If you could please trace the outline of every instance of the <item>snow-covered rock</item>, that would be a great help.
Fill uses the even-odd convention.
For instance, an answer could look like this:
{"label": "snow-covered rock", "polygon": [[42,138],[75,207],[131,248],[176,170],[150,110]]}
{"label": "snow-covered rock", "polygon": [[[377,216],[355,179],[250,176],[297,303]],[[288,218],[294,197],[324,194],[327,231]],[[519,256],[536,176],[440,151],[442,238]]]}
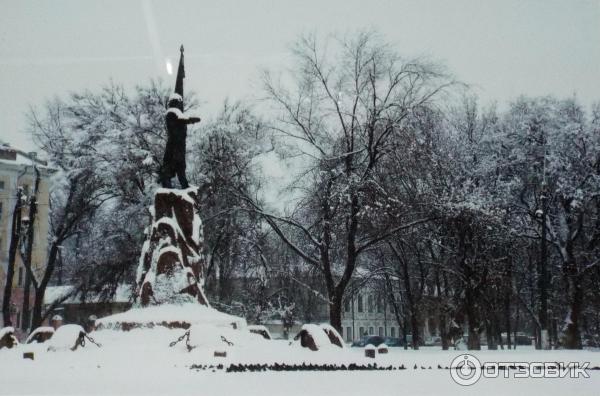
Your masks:
{"label": "snow-covered rock", "polygon": [[13,327],[8,326],[1,329],[0,330],[0,349],[5,348],[12,348],[17,345],[18,345],[18,341],[15,335],[14,334],[15,331]]}
{"label": "snow-covered rock", "polygon": [[334,327],[329,324],[325,323],[320,325],[320,326],[326,334],[328,336],[330,343],[337,346],[341,348],[344,348],[344,344],[342,336],[339,333]]}
{"label": "snow-covered rock", "polygon": [[327,324],[304,324],[299,332],[294,339],[297,342],[303,347],[316,351],[323,349],[327,349],[332,347],[337,348],[343,348],[343,342],[340,335],[334,328]]}
{"label": "snow-covered rock", "polygon": [[264,338],[268,340],[269,340],[273,339],[269,331],[266,326],[260,325],[248,325],[248,330],[252,333],[258,334],[262,336]]}
{"label": "snow-covered rock", "polygon": [[34,342],[36,343],[43,343],[52,338],[55,332],[54,328],[45,326],[42,326],[35,329],[28,337],[26,341],[26,345]]}
{"label": "snow-covered rock", "polygon": [[85,331],[81,326],[72,324],[60,326],[55,332],[49,342],[48,351],[52,351],[69,350],[73,351],[84,344]]}

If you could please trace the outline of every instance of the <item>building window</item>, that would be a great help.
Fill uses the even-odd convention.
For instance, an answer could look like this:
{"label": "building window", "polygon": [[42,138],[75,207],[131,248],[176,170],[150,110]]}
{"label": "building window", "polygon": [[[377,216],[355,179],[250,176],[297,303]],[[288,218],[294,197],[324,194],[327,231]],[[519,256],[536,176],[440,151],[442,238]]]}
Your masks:
{"label": "building window", "polygon": [[374,333],[374,329],[371,325],[369,328],[369,335],[373,335]]}
{"label": "building window", "polygon": [[371,313],[373,312],[373,297],[374,296],[370,295],[368,297],[368,312]]}
{"label": "building window", "polygon": [[378,297],[376,301],[377,312],[380,313],[384,312],[383,311],[383,306],[381,297]]}
{"label": "building window", "polygon": [[390,330],[391,337],[395,337],[396,336],[395,333],[395,327],[391,327]]}
{"label": "building window", "polygon": [[0,202],[0,222],[2,221],[3,211],[3,204],[4,203]]}
{"label": "building window", "polygon": [[361,337],[367,334],[365,332],[364,330],[364,327],[360,327],[359,330],[359,336]]}
{"label": "building window", "polygon": [[362,313],[363,311],[363,300],[362,295],[359,295],[357,301],[358,299],[358,312]]}
{"label": "building window", "polygon": [[346,299],[344,303],[344,310],[345,312],[349,312],[350,310],[350,303],[349,299]]}
{"label": "building window", "polygon": [[379,327],[378,332],[379,334],[378,335],[382,337],[384,336],[384,331],[383,327]]}
{"label": "building window", "polygon": [[351,327],[346,327],[346,340],[349,341],[347,342],[352,341],[352,331]]}
{"label": "building window", "polygon": [[4,190],[5,188],[5,183],[4,181],[0,181],[0,191]]}
{"label": "building window", "polygon": [[18,286],[22,286],[23,284],[23,267],[19,267],[18,274]]}

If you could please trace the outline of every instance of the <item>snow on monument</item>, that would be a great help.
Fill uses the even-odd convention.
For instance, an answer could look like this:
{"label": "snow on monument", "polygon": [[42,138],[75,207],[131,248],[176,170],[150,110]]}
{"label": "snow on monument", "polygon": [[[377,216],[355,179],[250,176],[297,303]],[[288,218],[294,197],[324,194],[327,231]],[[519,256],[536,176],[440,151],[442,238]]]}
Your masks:
{"label": "snow on monument", "polygon": [[154,204],[152,211],[152,223],[147,232],[147,238],[143,246],[138,269],[137,281],[139,302],[142,306],[157,305],[168,303],[185,303],[196,302],[208,306],[208,301],[203,291],[203,259],[202,253],[203,243],[202,224],[198,211],[198,192],[196,187],[190,187],[184,190],[160,189],[156,192]]}

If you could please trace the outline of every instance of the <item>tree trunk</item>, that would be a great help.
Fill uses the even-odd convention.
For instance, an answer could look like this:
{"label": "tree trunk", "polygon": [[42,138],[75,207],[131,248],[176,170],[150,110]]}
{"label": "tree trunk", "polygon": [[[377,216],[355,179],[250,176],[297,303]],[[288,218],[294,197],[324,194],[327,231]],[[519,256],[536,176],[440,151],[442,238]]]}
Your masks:
{"label": "tree trunk", "polygon": [[[358,198],[356,194],[353,194],[351,202],[350,213],[347,220],[348,228],[346,239],[346,263],[343,275],[330,294],[330,323],[341,335],[342,331],[342,326],[341,319],[344,293],[346,288],[350,281],[355,268],[358,255],[355,244],[358,224],[357,216],[359,211],[358,204]],[[328,290],[331,290],[333,285],[333,279],[328,249],[322,251],[323,268],[326,268],[326,282]],[[329,247],[331,241],[330,237],[331,230],[327,224],[324,234],[327,235],[326,246]],[[328,220],[331,215],[330,210],[325,208],[325,216]]]}
{"label": "tree trunk", "polygon": [[504,343],[502,337],[500,323],[499,325],[500,320],[498,317],[495,328],[495,333],[497,341],[501,349],[504,350]]}
{"label": "tree trunk", "polygon": [[[551,337],[553,347],[554,349],[558,349],[559,342],[558,337],[558,322],[556,318],[552,318],[552,322],[551,320],[552,326],[552,339]],[[600,331],[600,327],[596,327],[599,329]]]}
{"label": "tree trunk", "polygon": [[442,350],[448,350],[450,345],[449,339],[449,335],[447,329],[447,325],[445,312],[440,315],[440,333],[442,348]]}
{"label": "tree trunk", "polygon": [[41,326],[43,318],[42,317],[42,310],[44,297],[46,286],[36,289],[35,292],[34,303],[32,315],[32,324],[31,329],[35,329]]}
{"label": "tree trunk", "polygon": [[473,237],[473,231],[470,227],[466,219],[460,219],[457,225],[458,239],[458,257],[460,257],[459,265],[464,276],[464,281],[465,295],[464,302],[467,319],[468,335],[467,346],[469,350],[477,350],[481,349],[478,329],[479,325],[479,318],[477,314],[477,309],[476,292],[472,284],[474,275],[474,269],[467,262],[467,257]]}
{"label": "tree trunk", "polygon": [[516,350],[517,348],[517,329],[519,328],[520,316],[520,306],[518,303],[516,306],[515,322],[513,338],[513,349]]}
{"label": "tree trunk", "polygon": [[402,324],[402,335],[404,351],[408,349],[408,336],[407,338],[408,333],[408,329],[407,320],[405,319]]}
{"label": "tree trunk", "polygon": [[407,262],[401,253],[390,241],[388,244],[399,263],[402,270],[401,275],[410,317],[409,318],[412,336],[412,348],[418,351],[420,342],[418,320],[418,314],[410,280],[410,276]]}
{"label": "tree trunk", "polygon": [[14,276],[16,255],[20,240],[21,218],[21,199],[22,191],[19,186],[16,196],[16,202],[12,219],[11,240],[9,250],[9,256],[7,270],[6,282],[4,292],[2,310],[4,327],[13,325],[12,324],[10,316],[10,303],[12,295],[12,285]]}
{"label": "tree trunk", "polygon": [[414,350],[419,350],[420,341],[418,321],[418,316],[416,306],[412,293],[411,288],[408,272],[407,264],[405,260],[403,260],[404,268],[404,281],[406,289],[407,299],[409,307],[410,313],[410,321],[412,337],[412,346]]}
{"label": "tree trunk", "polygon": [[486,336],[488,347],[487,345],[488,350],[497,350],[498,348],[498,343],[497,345],[495,326],[494,327],[493,319],[486,321]]}
{"label": "tree trunk", "polygon": [[[385,273],[384,274],[388,291],[389,301],[394,311],[394,316],[399,327],[398,338],[403,339],[403,343],[404,349],[407,349],[406,340],[406,332],[405,328],[400,312],[398,304],[394,295],[393,290],[392,283],[390,279],[389,274]],[[403,331],[401,336],[400,331]]]}
{"label": "tree trunk", "polygon": [[21,322],[20,326],[22,330],[26,331],[30,325],[30,321],[29,319],[30,315],[30,311],[29,304],[30,306],[31,285],[32,281],[29,272],[26,272],[25,277],[25,285],[23,295],[23,301],[21,318]]}
{"label": "tree trunk", "polygon": [[42,311],[45,291],[51,276],[54,270],[58,254],[59,247],[63,240],[55,240],[51,246],[49,255],[43,279],[35,289],[35,293],[34,304],[32,313],[31,328],[34,329],[41,326],[43,320]]}
{"label": "tree trunk", "polygon": [[[565,349],[582,349],[581,336],[579,328],[579,320],[581,315],[583,302],[583,291],[577,274],[569,274],[568,278],[570,302],[570,313],[566,323],[565,338]],[[569,265],[574,266],[574,263]],[[571,271],[576,272],[576,269]]]}
{"label": "tree trunk", "polygon": [[[452,310],[445,310],[442,316],[444,321],[446,325],[444,329],[446,337],[442,336],[442,350],[448,350],[452,342],[452,336],[450,326],[451,320]],[[442,279],[444,283],[444,298],[447,302],[451,301],[451,297],[449,293],[449,284],[447,275],[444,272],[442,275]],[[447,319],[449,319],[450,323],[446,323]]]}
{"label": "tree trunk", "polygon": [[442,291],[440,283],[439,274],[436,270],[435,278],[438,300],[439,326],[440,330],[440,334],[442,346],[442,350],[449,350],[449,338],[447,326],[446,313],[446,308],[445,303],[441,301],[442,297]]}
{"label": "tree trunk", "polygon": [[330,323],[338,332],[342,333],[342,323],[341,319],[342,311],[342,304],[343,306],[341,295],[340,297],[337,292],[331,299],[329,310]]}
{"label": "tree trunk", "polygon": [[511,348],[511,306],[512,284],[512,257],[509,257],[507,265],[506,280],[505,287],[504,310],[504,316],[507,338],[507,347],[509,351]]}
{"label": "tree trunk", "polygon": [[35,226],[37,215],[37,202],[40,180],[40,174],[38,168],[34,166],[34,169],[36,176],[33,194],[29,200],[29,222],[27,230],[27,236],[25,249],[25,253],[23,259],[23,263],[27,270],[26,275],[22,314],[22,322],[21,329],[26,330],[31,326],[30,317],[30,294],[32,283],[33,283],[34,288],[38,286],[34,279],[32,279],[33,273],[32,261],[34,240],[35,236]]}
{"label": "tree trunk", "polygon": [[582,310],[583,302],[583,292],[577,262],[573,254],[574,246],[574,242],[571,238],[566,241],[565,251],[566,255],[563,269],[567,285],[567,295],[569,299],[568,303],[570,311],[565,324],[565,349],[582,349],[580,326],[579,322]]}
{"label": "tree trunk", "polygon": [[476,311],[475,302],[472,296],[472,292],[471,287],[467,286],[465,297],[466,310],[467,314],[468,335],[468,339],[467,344],[469,350],[481,350],[479,331],[478,333],[478,327],[479,323],[477,319]]}

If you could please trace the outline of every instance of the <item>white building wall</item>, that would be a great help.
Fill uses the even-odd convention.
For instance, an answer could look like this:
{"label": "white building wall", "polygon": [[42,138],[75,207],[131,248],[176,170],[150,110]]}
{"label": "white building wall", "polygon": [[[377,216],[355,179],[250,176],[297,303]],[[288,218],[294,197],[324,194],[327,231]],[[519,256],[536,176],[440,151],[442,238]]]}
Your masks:
{"label": "white building wall", "polygon": [[399,327],[392,310],[391,306],[387,305],[382,297],[378,302],[378,295],[373,291],[368,289],[364,289],[365,291],[356,295],[344,305],[342,316],[342,325],[343,329],[342,334],[344,340],[348,342],[358,340],[364,335],[381,335],[385,337],[396,337],[400,334]]}

